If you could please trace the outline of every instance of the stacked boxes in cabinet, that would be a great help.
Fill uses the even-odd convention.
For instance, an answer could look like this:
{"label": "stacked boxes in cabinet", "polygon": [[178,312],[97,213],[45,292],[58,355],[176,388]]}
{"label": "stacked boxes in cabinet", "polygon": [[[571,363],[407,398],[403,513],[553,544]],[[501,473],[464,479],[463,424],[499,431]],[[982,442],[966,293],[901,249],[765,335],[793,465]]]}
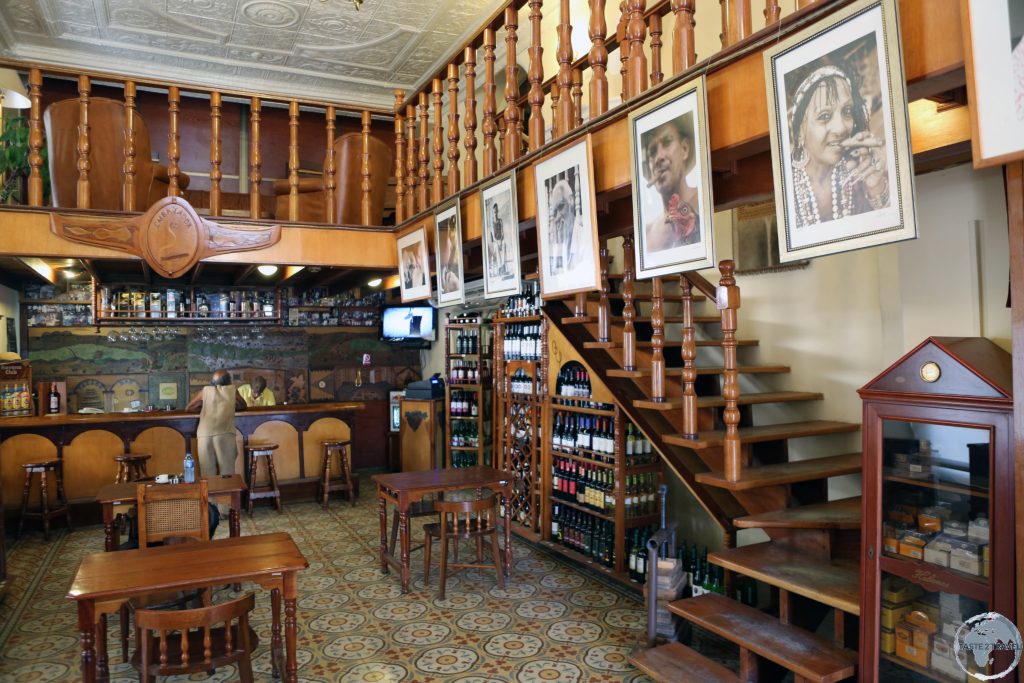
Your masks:
{"label": "stacked boxes in cabinet", "polygon": [[446,395],[446,423],[448,442],[446,466],[451,467],[463,467],[481,465],[492,465],[490,411],[491,389],[490,384],[489,327],[478,314],[449,315],[445,331],[445,358],[447,382]]}

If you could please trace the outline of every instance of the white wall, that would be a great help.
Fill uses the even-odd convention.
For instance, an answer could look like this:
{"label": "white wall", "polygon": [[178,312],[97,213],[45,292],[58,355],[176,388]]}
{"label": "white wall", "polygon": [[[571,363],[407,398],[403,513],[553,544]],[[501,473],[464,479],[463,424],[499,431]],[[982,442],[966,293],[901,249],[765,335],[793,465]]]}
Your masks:
{"label": "white wall", "polygon": [[7,318],[13,318],[15,321],[15,332],[16,338],[20,331],[18,292],[0,284],[0,316],[3,316],[0,320],[0,351],[6,351],[8,348],[8,340],[6,331],[7,327]]}

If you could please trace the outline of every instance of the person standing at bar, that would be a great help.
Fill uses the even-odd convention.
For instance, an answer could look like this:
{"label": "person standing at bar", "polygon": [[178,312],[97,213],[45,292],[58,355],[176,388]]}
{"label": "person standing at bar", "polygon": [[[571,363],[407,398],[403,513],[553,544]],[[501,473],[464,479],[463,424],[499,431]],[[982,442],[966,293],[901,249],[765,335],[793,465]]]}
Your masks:
{"label": "person standing at bar", "polygon": [[267,388],[267,382],[264,376],[255,376],[249,384],[243,384],[239,386],[238,393],[245,402],[248,407],[267,407],[276,405],[275,398],[271,390]]}
{"label": "person standing at bar", "polygon": [[218,473],[222,475],[234,474],[237,454],[234,419],[236,410],[246,410],[246,404],[233,385],[230,373],[225,370],[218,370],[213,373],[210,386],[206,386],[187,404],[186,411],[200,414],[197,430],[198,454],[202,476],[211,477]]}

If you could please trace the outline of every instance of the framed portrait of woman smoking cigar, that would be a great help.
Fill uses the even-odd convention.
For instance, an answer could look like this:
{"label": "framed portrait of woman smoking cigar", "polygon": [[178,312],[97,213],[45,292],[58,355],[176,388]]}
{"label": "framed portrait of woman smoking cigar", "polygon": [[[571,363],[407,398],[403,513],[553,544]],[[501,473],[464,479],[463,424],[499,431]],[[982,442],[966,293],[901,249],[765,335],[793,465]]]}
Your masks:
{"label": "framed portrait of woman smoking cigar", "polygon": [[789,262],[915,238],[917,234],[905,86],[896,0],[859,0],[764,52],[779,243],[780,262]]}

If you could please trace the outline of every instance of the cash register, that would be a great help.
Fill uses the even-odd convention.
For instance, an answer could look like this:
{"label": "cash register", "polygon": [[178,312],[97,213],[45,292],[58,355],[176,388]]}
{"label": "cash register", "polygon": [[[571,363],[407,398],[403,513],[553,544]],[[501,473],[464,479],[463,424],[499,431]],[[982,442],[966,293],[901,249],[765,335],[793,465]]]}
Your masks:
{"label": "cash register", "polygon": [[413,382],[407,384],[405,398],[423,400],[440,399],[444,397],[445,393],[445,389],[444,380],[439,373],[435,373],[430,379]]}

